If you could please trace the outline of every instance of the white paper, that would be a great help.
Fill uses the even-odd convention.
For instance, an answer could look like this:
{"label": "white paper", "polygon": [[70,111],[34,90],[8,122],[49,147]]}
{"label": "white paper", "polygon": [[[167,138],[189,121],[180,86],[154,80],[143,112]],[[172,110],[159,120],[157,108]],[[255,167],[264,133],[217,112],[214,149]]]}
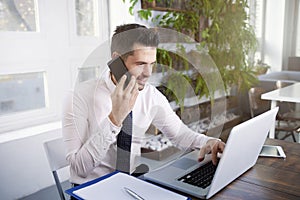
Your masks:
{"label": "white paper", "polygon": [[73,193],[82,198],[88,200],[110,199],[111,200],[131,200],[135,199],[125,191],[124,186],[130,189],[142,197],[146,200],[168,200],[166,199],[175,200],[184,200],[188,198],[168,190],[136,178],[132,176],[122,173],[116,173],[110,177],[91,185],[77,190],[73,192]]}

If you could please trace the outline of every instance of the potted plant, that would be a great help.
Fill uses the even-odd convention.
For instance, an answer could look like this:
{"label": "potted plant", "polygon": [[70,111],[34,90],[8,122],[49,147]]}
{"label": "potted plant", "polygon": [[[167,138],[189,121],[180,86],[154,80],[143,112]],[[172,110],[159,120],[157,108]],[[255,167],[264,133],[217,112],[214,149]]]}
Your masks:
{"label": "potted plant", "polygon": [[269,69],[271,68],[268,64],[264,63],[260,60],[257,60],[256,65],[254,67],[255,74],[258,75],[266,74]]}
{"label": "potted plant", "polygon": [[[254,31],[249,23],[249,16],[246,11],[248,5],[246,0],[237,1],[233,0],[226,1],[222,0],[190,0],[180,1],[181,9],[178,8],[178,0],[176,6],[172,6],[173,0],[142,0],[143,9],[137,11],[140,18],[151,22],[158,26],[172,29],[187,34],[195,39],[199,43],[200,47],[207,50],[217,66],[223,80],[226,90],[232,87],[236,88],[238,92],[248,90],[251,86],[257,82],[256,72],[253,68],[253,63],[250,59],[256,50],[257,42]],[[190,77],[186,76],[189,82],[194,82],[196,89],[202,93],[198,96],[209,96],[212,94],[208,90],[201,76],[193,77],[197,80],[191,80]],[[166,55],[168,52],[159,53],[165,57],[158,58],[159,61],[164,62],[172,67],[171,57]],[[129,10],[132,15],[139,0],[130,0],[131,5]],[[153,17],[153,10],[165,11],[160,13]],[[178,102],[183,102],[184,96],[180,96]]]}

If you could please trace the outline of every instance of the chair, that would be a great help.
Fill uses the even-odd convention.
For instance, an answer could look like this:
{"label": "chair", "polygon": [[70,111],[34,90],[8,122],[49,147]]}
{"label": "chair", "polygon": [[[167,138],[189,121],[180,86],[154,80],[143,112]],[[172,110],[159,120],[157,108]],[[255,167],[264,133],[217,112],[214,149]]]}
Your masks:
{"label": "chair", "polygon": [[[280,109],[279,110],[279,114],[282,115],[288,112],[290,112],[294,110],[295,108],[295,103],[282,101],[277,101],[277,107],[278,105]],[[274,87],[274,90],[279,89],[292,85],[294,83],[286,82],[285,82],[281,80],[277,80]]]}
{"label": "chair", "polygon": [[64,168],[68,166],[69,164],[66,159],[65,155],[65,151],[63,142],[62,138],[57,138],[59,139],[56,139],[44,142],[44,147],[51,170],[57,187],[58,192],[60,196],[61,200],[65,200],[65,198],[61,183],[59,179],[57,171]]}
{"label": "chair", "polygon": [[288,63],[287,70],[292,71],[300,71],[300,57],[289,57],[288,59]]}
{"label": "chair", "polygon": [[266,92],[265,89],[258,87],[253,87],[255,88],[251,88],[248,92],[249,101],[250,107],[250,113],[252,118],[260,114],[269,110],[270,110],[270,101],[266,100],[262,100],[260,95]]}
{"label": "chair", "polygon": [[[278,118],[280,118],[280,119],[288,122],[289,123],[293,123],[297,125],[298,123],[299,127],[300,127],[300,111],[296,111],[295,103],[289,102],[278,102],[279,107],[280,109],[278,110],[283,110],[283,112],[279,113]],[[283,82],[279,80],[277,81],[276,82],[276,89],[279,89],[290,85],[294,83],[291,83]],[[300,137],[300,128],[296,131]],[[300,141],[300,140],[298,141],[299,143]]]}
{"label": "chair", "polygon": [[[258,87],[252,87],[248,92],[249,101],[250,107],[250,113],[252,118],[270,109],[270,101],[261,99],[261,94],[265,93],[266,92],[264,88]],[[291,122],[291,121],[284,118],[284,114],[282,115],[277,115],[276,120],[275,133],[276,131],[276,138],[278,138],[278,134],[281,132],[285,132],[285,136],[279,139],[284,139],[290,136],[292,136],[294,142],[296,142],[296,139],[294,133],[295,133],[299,132],[300,128],[300,126],[295,123]]]}

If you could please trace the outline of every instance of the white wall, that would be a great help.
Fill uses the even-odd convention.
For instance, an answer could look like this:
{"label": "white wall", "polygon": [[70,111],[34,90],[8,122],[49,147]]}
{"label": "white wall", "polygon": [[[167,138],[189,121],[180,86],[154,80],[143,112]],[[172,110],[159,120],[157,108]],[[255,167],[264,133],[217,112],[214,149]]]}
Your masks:
{"label": "white wall", "polygon": [[[11,38],[0,38],[0,41],[8,41],[0,44],[10,51],[0,51],[5,53],[7,61],[0,61],[0,63],[11,63],[11,60],[15,60],[20,63],[16,58],[21,58],[23,61],[33,53],[37,60],[41,60],[41,64],[50,61],[51,67],[54,67],[58,70],[50,76],[58,80],[63,80],[63,85],[56,84],[51,86],[57,89],[57,94],[60,98],[66,91],[72,87],[73,75],[74,71],[101,42],[79,40],[73,35],[69,33],[73,22],[70,13],[73,12],[70,2],[75,2],[71,0],[66,1],[56,0],[42,0],[40,4],[42,7],[43,21],[46,23],[41,25],[41,29],[46,30],[39,39],[43,40],[47,37],[53,37],[53,42],[42,45],[39,43],[33,44],[34,40],[27,40],[21,41],[27,49],[25,48],[20,51],[16,52],[18,42]],[[61,137],[61,129],[56,125],[48,130],[38,130],[42,132],[38,134],[33,129],[28,132],[30,136],[20,137],[24,132],[22,129],[13,133],[1,133],[0,136],[0,199],[11,200],[20,198],[36,192],[42,189],[54,184],[53,179],[43,147],[43,142],[54,138]],[[114,30],[116,25],[132,22],[134,21],[134,17],[128,14],[128,7],[124,7],[123,0],[107,0],[110,4],[109,12],[112,19],[110,22],[106,14],[104,13],[100,16],[105,25],[107,22],[107,28],[102,31],[108,35],[107,29],[111,31]],[[68,176],[68,171],[62,171],[62,180],[66,180]],[[103,36],[102,41],[108,40]],[[29,51],[31,47],[35,51]],[[62,106],[58,104],[58,109]],[[108,27],[109,22],[112,25]],[[17,52],[19,56],[15,56]],[[13,41],[14,46],[11,45]],[[62,48],[58,47],[65,46]]]}
{"label": "white wall", "polygon": [[109,4],[109,9],[110,27],[110,34],[112,35],[116,27],[116,26],[121,25],[127,23],[131,23],[135,22],[134,17],[135,16],[130,15],[129,11],[128,13],[129,6],[130,4],[128,0],[124,1],[126,2],[124,4],[122,0],[108,0]]}
{"label": "white wall", "polygon": [[[47,187],[54,184],[53,178],[50,170],[43,146],[43,142],[52,139],[56,138],[61,137],[61,130],[57,129],[37,135],[15,140],[13,141],[2,143],[0,145],[0,158],[1,162],[0,173],[0,189],[1,199],[9,200],[13,199],[17,199],[21,197],[25,196],[38,191],[43,188]],[[62,180],[66,180],[68,173],[69,172],[63,171],[61,175]]]}
{"label": "white wall", "polygon": [[[144,25],[148,27],[152,26],[151,25],[151,21],[150,23],[147,21],[139,18],[137,13],[136,11],[141,9],[141,1],[138,1],[134,8],[134,12],[133,10],[134,15],[131,15],[128,10],[129,10],[130,5],[129,0],[125,1],[125,3],[124,4],[122,0],[116,0],[112,1],[109,1],[110,13],[109,12],[110,22],[110,27],[111,27],[110,31],[111,35],[112,35],[116,27],[117,26],[122,24],[131,23],[136,23]],[[153,12],[154,17],[156,12],[157,14],[157,11],[153,11]]]}

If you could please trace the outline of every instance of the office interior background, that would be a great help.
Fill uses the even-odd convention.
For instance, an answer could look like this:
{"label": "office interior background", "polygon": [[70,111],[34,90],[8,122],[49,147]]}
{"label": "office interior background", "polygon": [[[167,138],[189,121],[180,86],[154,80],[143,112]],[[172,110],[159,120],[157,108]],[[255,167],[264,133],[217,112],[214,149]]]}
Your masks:
{"label": "office interior background", "polygon": [[[54,184],[45,153],[43,147],[43,142],[52,139],[61,137],[61,114],[63,98],[67,91],[71,90],[79,79],[84,78],[78,76],[79,72],[85,76],[92,76],[96,74],[101,74],[105,66],[98,64],[107,62],[107,57],[93,54],[96,48],[108,42],[116,26],[124,23],[135,22],[150,25],[144,21],[139,19],[137,15],[130,15],[128,11],[130,1],[114,0],[0,0],[0,111],[0,158],[1,162],[0,173],[0,189],[1,199],[17,199],[29,195]],[[260,44],[255,56],[270,66],[269,72],[283,71],[287,69],[288,58],[292,56],[300,56],[300,0],[248,0],[256,17],[254,23],[257,38]],[[68,180],[68,169],[60,173],[62,180]],[[104,54],[109,55],[109,48]],[[84,63],[89,56],[89,63]]]}

